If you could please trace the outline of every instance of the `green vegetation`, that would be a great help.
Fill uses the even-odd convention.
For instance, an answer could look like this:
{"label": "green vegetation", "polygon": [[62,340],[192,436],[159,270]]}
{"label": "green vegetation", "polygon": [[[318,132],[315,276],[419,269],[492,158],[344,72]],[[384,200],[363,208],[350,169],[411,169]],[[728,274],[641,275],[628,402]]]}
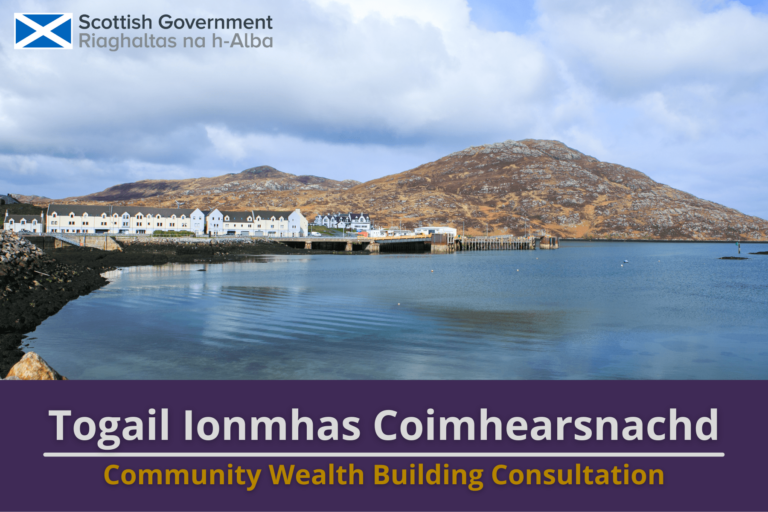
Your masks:
{"label": "green vegetation", "polygon": [[[320,233],[326,236],[340,236],[344,233],[342,229],[334,228],[329,228],[324,226],[320,226],[310,225],[309,228],[310,233]],[[349,231],[346,232],[349,234]]]}
{"label": "green vegetation", "polygon": [[194,236],[194,232],[188,231],[154,231],[151,236],[154,237],[181,237]]}

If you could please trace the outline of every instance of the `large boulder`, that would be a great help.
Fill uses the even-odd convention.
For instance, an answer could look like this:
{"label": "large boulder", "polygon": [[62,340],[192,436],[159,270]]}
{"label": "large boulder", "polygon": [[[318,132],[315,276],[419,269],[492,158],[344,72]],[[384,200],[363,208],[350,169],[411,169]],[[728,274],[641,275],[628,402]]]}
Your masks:
{"label": "large boulder", "polygon": [[5,380],[68,380],[61,375],[48,365],[40,356],[33,352],[28,352],[23,356],[21,360],[12,367]]}

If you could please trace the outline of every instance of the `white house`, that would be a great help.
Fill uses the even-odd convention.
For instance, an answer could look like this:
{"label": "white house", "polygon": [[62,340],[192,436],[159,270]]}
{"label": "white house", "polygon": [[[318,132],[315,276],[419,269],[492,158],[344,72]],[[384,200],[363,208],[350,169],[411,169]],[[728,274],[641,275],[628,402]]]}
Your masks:
{"label": "white house", "polygon": [[306,236],[308,231],[308,222],[298,209],[292,211],[221,211],[217,209],[207,214],[207,233],[217,236],[226,235],[280,237],[293,237]]}
{"label": "white house", "polygon": [[437,227],[432,226],[428,227],[420,227],[415,229],[415,234],[450,234],[455,237],[457,234],[457,229],[448,227]]}
{"label": "white house", "polygon": [[4,229],[10,231],[17,233],[27,232],[32,233],[43,233],[44,229],[44,217],[42,213],[38,216],[34,214],[26,215],[18,215],[20,214],[10,215],[6,211],[4,219]]}
{"label": "white house", "polygon": [[370,216],[363,213],[357,214],[349,213],[350,224],[350,228],[355,230],[362,231],[366,231],[372,228],[371,223]]}
{"label": "white house", "polygon": [[204,231],[204,213],[198,209],[185,209],[155,208],[143,206],[134,207],[103,205],[59,205],[53,204],[48,206],[47,217],[47,231],[55,233],[108,234],[151,234],[157,231],[170,231],[174,232],[189,231],[201,235]]}
{"label": "white house", "polygon": [[372,227],[372,223],[369,215],[364,213],[357,214],[351,213],[344,214],[338,213],[334,214],[319,215],[315,218],[314,225],[323,226],[331,228],[346,229],[350,229],[358,231],[369,231]]}
{"label": "white house", "polygon": [[224,226],[223,221],[224,215],[217,209],[216,209],[206,215],[206,228],[205,232],[210,235],[227,234],[224,230]]}

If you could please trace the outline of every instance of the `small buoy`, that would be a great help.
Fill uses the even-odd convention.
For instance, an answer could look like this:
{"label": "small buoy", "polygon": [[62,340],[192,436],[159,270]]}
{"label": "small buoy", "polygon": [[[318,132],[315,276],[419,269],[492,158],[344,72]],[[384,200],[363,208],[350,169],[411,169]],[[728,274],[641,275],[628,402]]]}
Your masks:
{"label": "small buoy", "polygon": [[516,270],[519,272],[519,269]]}
{"label": "small buoy", "polygon": [[623,267],[623,264],[620,266]]}
{"label": "small buoy", "polygon": [[401,303],[396,304],[399,306],[400,304]]}
{"label": "small buoy", "polygon": [[431,272],[434,272],[434,270],[431,270]]}

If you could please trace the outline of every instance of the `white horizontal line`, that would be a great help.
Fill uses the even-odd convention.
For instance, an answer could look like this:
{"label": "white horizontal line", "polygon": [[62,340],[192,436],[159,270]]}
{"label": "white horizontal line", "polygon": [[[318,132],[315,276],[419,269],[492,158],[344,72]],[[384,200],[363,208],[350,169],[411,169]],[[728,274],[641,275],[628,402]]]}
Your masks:
{"label": "white horizontal line", "polygon": [[120,457],[137,458],[149,457],[154,458],[214,458],[235,457],[258,458],[324,458],[328,457],[345,458],[444,458],[452,457],[471,458],[507,457],[514,458],[556,458],[565,457],[569,458],[582,457],[632,457],[653,458],[658,457],[681,458],[724,457],[724,452],[502,452],[498,453],[480,452],[358,452],[349,453],[341,452],[130,452],[45,452],[43,457],[78,458],[116,458]]}

